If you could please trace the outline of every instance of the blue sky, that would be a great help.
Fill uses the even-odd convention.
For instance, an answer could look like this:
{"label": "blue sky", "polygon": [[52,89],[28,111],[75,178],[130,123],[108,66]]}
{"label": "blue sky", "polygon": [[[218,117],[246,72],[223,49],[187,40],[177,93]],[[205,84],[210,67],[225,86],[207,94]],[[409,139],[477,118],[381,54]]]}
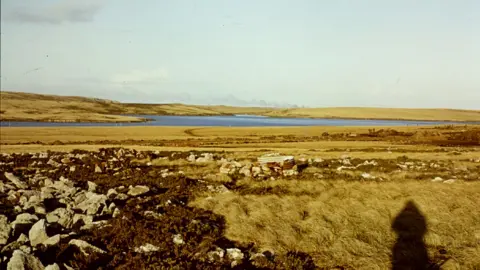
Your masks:
{"label": "blue sky", "polygon": [[254,105],[263,100],[270,104],[292,104],[314,107],[337,106],[417,107],[428,107],[480,109],[480,1],[474,0],[402,0],[324,1],[244,0],[240,1],[218,0],[199,1],[189,0],[162,1],[158,0],[1,0],[1,89],[52,94],[96,96],[120,101],[157,103],[174,102],[205,104]]}

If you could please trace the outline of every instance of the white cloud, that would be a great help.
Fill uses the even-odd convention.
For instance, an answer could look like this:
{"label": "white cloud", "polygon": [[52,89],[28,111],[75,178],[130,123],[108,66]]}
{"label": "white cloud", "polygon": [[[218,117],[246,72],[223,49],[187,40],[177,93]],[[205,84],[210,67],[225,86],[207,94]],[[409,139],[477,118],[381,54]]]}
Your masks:
{"label": "white cloud", "polygon": [[134,70],[121,74],[117,74],[111,77],[111,82],[115,84],[153,84],[163,82],[168,79],[168,72],[162,68],[150,70]]}
{"label": "white cloud", "polygon": [[24,5],[18,5],[9,7],[9,11],[5,12],[6,14],[5,19],[12,21],[27,23],[36,23],[59,24],[66,22],[91,22],[97,14],[103,7],[106,1],[104,0],[62,0],[64,1],[59,1],[49,4],[42,3],[39,1],[22,1]]}

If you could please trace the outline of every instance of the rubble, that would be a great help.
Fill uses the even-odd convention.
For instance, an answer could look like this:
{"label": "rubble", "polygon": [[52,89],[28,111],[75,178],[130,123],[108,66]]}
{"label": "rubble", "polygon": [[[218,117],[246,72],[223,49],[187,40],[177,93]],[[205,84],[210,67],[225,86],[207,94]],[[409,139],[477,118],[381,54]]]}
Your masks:
{"label": "rubble", "polygon": [[[4,154],[0,156],[0,191],[2,206],[0,214],[0,269],[16,267],[28,269],[45,269],[73,268],[88,269],[103,267],[119,268],[134,264],[134,269],[157,268],[168,268],[174,265],[182,269],[188,268],[184,258],[189,258],[200,267],[252,269],[257,268],[270,269],[283,264],[282,259],[267,256],[236,243],[225,241],[225,219],[213,213],[188,206],[189,199],[200,192],[224,193],[245,191],[235,182],[243,177],[258,181],[265,181],[281,179],[305,179],[326,182],[330,179],[378,179],[373,175],[383,175],[390,172],[423,173],[421,180],[429,181],[437,179],[441,183],[450,184],[478,180],[479,170],[470,167],[459,174],[452,164],[442,161],[423,161],[404,158],[387,160],[383,159],[367,160],[349,157],[333,158],[283,156],[277,153],[236,161],[214,153],[184,152],[142,152],[119,148],[108,148],[93,152],[77,150],[67,153],[50,152],[42,154]],[[140,165],[133,163],[134,159],[152,161],[156,159],[188,159],[190,167],[203,167],[205,162],[212,162],[214,168],[203,175],[211,174],[217,176],[216,180],[206,177],[191,178],[190,168]],[[210,246],[199,248],[203,243],[201,239],[212,239]],[[180,169],[185,169],[185,173],[180,173]]]}

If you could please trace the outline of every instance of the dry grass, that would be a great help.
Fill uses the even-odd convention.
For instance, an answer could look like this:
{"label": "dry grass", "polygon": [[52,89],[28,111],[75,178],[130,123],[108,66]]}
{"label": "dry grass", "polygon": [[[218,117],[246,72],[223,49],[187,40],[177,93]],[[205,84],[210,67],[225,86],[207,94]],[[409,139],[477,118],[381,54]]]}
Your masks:
{"label": "dry grass", "polygon": [[383,183],[333,182],[326,181],[304,181],[300,182],[284,181],[271,182],[273,186],[279,186],[297,195],[241,195],[237,193],[226,193],[207,198],[199,198],[192,205],[210,210],[225,216],[227,220],[227,236],[235,240],[253,242],[265,248],[280,252],[293,249],[311,253],[319,267],[331,267],[337,265],[345,265],[358,269],[388,269],[392,247],[395,241],[395,233],[390,229],[393,220],[408,200],[413,200],[424,214],[427,220],[428,230],[425,240],[430,256],[434,256],[438,248],[445,248],[450,256],[462,264],[462,269],[477,269],[480,265],[480,240],[477,235],[480,231],[480,202],[478,198],[480,182],[459,183],[452,185],[412,181],[399,183],[393,182]]}
{"label": "dry grass", "polygon": [[247,107],[213,106],[205,106],[178,104],[143,104],[121,103],[113,101],[92,98],[67,96],[45,95],[26,93],[1,91],[0,99],[2,110],[0,116],[3,121],[27,120],[34,121],[49,121],[53,120],[60,121],[105,122],[139,121],[143,120],[135,117],[115,116],[121,114],[154,115],[219,115],[250,114],[280,117],[342,118],[361,119],[388,119],[421,120],[470,121],[480,121],[480,110],[427,109],[405,109],[344,107],[332,108],[308,108],[282,109]]}

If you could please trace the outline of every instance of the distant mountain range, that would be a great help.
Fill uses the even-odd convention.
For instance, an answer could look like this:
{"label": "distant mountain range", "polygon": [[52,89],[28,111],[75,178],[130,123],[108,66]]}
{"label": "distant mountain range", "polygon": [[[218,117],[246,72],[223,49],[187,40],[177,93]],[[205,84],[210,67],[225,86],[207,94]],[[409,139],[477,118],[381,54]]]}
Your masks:
{"label": "distant mountain range", "polygon": [[161,102],[159,99],[158,103],[162,104],[169,103],[179,103],[193,105],[223,105],[227,106],[250,107],[277,108],[299,108],[303,107],[295,104],[270,102],[263,100],[259,100],[255,99],[247,100],[241,99],[231,94],[222,96],[214,96],[192,97],[192,95],[185,93],[179,93],[177,94],[169,94],[161,97]]}

